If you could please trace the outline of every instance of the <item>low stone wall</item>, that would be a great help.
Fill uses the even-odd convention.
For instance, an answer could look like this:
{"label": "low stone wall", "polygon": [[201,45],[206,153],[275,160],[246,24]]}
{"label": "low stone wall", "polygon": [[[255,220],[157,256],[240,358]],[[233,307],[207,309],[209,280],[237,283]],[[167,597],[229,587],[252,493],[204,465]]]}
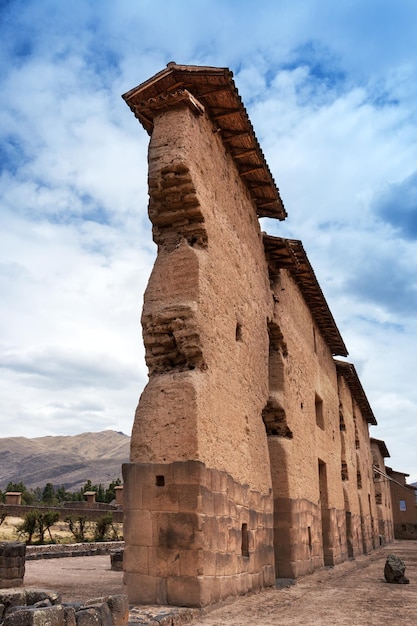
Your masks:
{"label": "low stone wall", "polygon": [[56,558],[86,556],[110,555],[114,551],[124,549],[124,541],[111,541],[109,542],[86,543],[66,544],[52,544],[35,546],[33,545],[26,547],[26,560],[32,560]]}
{"label": "low stone wall", "polygon": [[121,595],[108,596],[92,599],[83,604],[79,603],[62,603],[59,594],[43,590],[23,589],[0,590],[0,625],[5,626],[38,626],[44,624],[50,626],[61,626],[66,625],[77,626],[93,624],[97,626],[125,626],[129,619],[129,609],[127,596]]}
{"label": "low stone wall", "polygon": [[111,569],[111,570],[116,571],[123,571],[123,561],[124,549],[114,549],[110,551]]}
{"label": "low stone wall", "polygon": [[73,502],[71,506],[54,507],[42,506],[14,505],[8,505],[0,504],[0,513],[5,511],[9,516],[22,518],[30,511],[55,511],[59,512],[61,521],[68,516],[84,516],[90,521],[95,521],[106,513],[112,513],[113,522],[118,523],[123,523],[123,511],[118,507],[102,503],[95,503],[89,506],[83,506],[89,503],[80,503],[82,506],[74,506]]}
{"label": "low stone wall", "polygon": [[26,544],[19,542],[0,542],[0,588],[20,587],[22,585],[25,571],[25,558]]}

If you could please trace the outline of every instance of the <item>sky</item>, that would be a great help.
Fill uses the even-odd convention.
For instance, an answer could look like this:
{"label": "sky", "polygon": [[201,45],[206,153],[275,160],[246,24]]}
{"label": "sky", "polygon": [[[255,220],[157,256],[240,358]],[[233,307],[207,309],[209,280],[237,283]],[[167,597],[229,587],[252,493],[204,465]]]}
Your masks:
{"label": "sky", "polygon": [[156,255],[147,214],[147,136],[120,96],[164,68],[168,62],[230,68],[288,213],[287,221],[262,220],[262,229],[272,235],[301,239],[378,421],[370,435],[385,441],[391,456],[386,463],[417,481],[417,71],[417,3],[413,0],[149,0],[77,0],[69,4],[57,0],[0,0],[0,436],[67,435],[111,429],[130,434],[137,400],[147,380],[140,323],[143,294]]}

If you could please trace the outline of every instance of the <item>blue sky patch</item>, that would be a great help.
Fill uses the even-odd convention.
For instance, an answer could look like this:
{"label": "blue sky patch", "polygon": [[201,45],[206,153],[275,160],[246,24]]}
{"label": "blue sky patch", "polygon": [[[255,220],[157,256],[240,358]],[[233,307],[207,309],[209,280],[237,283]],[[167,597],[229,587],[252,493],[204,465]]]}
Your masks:
{"label": "blue sky patch", "polygon": [[379,218],[388,223],[398,230],[403,238],[410,240],[417,240],[417,171],[399,183],[389,185],[382,194],[379,195],[375,201],[373,207],[375,212]]}

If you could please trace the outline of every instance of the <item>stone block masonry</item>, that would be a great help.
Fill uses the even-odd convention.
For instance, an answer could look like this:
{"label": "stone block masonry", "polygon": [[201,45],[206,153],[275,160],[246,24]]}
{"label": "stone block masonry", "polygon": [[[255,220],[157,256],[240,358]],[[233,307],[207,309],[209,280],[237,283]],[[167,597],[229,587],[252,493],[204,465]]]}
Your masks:
{"label": "stone block masonry", "polygon": [[[206,468],[202,462],[187,461],[168,464],[126,464],[123,468],[125,484],[132,488],[132,497],[127,496],[128,509],[126,513],[124,565],[128,573],[126,582],[134,580],[136,593],[131,591],[130,602],[138,603],[184,605],[197,607],[215,602],[227,596],[233,596],[274,584],[271,499],[250,489],[248,485],[241,485],[226,473]],[[141,496],[137,494],[136,485],[141,485]],[[132,519],[138,523],[131,524]]]}
{"label": "stone block masonry", "polygon": [[19,542],[0,542],[0,588],[18,587],[23,584],[25,569],[25,562],[26,544]]}

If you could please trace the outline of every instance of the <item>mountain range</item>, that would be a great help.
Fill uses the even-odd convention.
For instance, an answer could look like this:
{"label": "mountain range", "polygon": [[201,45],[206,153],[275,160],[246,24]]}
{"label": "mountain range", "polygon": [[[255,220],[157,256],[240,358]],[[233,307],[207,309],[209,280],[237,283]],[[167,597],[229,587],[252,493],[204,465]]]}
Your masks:
{"label": "mountain range", "polygon": [[0,489],[4,490],[9,481],[16,483],[22,481],[27,488],[43,487],[50,481],[55,487],[64,486],[67,491],[78,491],[90,479],[93,484],[102,484],[105,488],[112,481],[121,477],[121,464],[129,461],[130,437],[120,432],[107,430],[100,432],[89,432],[71,436],[48,436],[36,438],[14,437],[0,438]]}

